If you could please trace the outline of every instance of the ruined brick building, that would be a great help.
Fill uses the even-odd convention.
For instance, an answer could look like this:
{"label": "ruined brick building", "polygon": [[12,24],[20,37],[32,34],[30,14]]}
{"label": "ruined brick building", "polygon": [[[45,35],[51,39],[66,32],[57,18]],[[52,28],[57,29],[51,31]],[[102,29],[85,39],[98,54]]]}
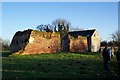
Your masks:
{"label": "ruined brick building", "polygon": [[[41,32],[36,30],[32,30],[28,29],[30,30],[20,31],[16,32],[16,33],[13,38],[11,43],[10,48],[11,53],[26,54],[34,54],[49,53],[53,53],[60,52],[61,50],[61,42],[60,35],[59,33],[51,32]],[[62,41],[63,50],[65,51],[74,52],[83,52],[88,51],[97,52],[100,46],[100,37],[95,29],[94,30],[90,30],[78,31],[68,32],[65,36]]]}
{"label": "ruined brick building", "polygon": [[78,52],[83,52],[87,51],[92,52],[97,52],[99,50],[100,46],[100,37],[96,30],[94,29],[92,30],[88,30],[78,31],[68,32],[66,36],[63,38],[64,48],[65,51]]}
{"label": "ruined brick building", "polygon": [[58,33],[45,32],[41,32],[36,30],[26,30],[24,31],[20,31],[16,32],[16,33],[13,38],[11,43],[10,48],[11,53],[26,54],[35,54],[48,53],[52,53],[59,52],[60,50],[60,34]]}

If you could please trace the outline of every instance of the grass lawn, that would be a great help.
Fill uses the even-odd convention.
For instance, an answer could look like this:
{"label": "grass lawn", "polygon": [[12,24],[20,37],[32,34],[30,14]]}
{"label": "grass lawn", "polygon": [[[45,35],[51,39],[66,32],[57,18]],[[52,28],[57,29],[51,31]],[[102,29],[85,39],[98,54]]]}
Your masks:
{"label": "grass lawn", "polygon": [[62,52],[64,53],[48,54],[30,55],[9,55],[9,52],[3,52],[2,63],[2,75],[3,79],[7,79],[14,78],[19,80],[24,79],[30,78],[34,79],[32,78],[51,79],[55,79],[55,80],[60,78],[61,79],[90,79],[96,79],[100,80],[107,79],[120,79],[119,75],[117,73],[117,66],[116,59],[114,56],[111,60],[109,64],[109,66],[110,70],[107,72],[104,71],[103,66],[103,61],[101,56],[97,53],[80,53],[82,54],[76,53],[68,53]]}

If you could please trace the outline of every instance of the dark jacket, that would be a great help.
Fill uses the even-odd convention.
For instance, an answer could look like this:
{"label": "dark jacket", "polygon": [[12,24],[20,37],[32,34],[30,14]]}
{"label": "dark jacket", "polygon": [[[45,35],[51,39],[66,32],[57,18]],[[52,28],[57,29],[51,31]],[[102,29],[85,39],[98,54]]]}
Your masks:
{"label": "dark jacket", "polygon": [[110,61],[110,57],[109,50],[107,49],[103,49],[102,56],[103,56],[103,60],[108,61]]}
{"label": "dark jacket", "polygon": [[117,61],[120,61],[120,51],[117,51],[116,54]]}

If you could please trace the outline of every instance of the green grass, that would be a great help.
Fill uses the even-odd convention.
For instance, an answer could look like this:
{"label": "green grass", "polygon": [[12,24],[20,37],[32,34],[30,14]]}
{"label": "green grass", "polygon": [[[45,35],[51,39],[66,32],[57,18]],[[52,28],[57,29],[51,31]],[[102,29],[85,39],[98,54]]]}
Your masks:
{"label": "green grass", "polygon": [[59,78],[62,79],[82,79],[90,79],[88,78],[95,79],[99,79],[97,80],[106,79],[115,79],[120,78],[118,74],[117,76],[117,70],[116,66],[117,66],[115,57],[113,58],[109,64],[110,68],[109,66],[110,70],[107,72],[105,72],[103,68],[103,64],[102,57],[97,53],[80,53],[82,54],[76,53],[68,53],[62,52],[64,53],[48,54],[30,55],[10,55],[10,53],[8,52],[4,53],[2,53],[2,54],[6,55],[2,57],[2,68],[3,66],[2,75],[3,79],[13,78],[17,79],[36,78],[41,78],[41,79],[45,78],[50,79],[48,78],[55,79],[55,80]]}
{"label": "green grass", "polygon": [[8,51],[4,51],[0,52],[0,55],[2,55],[2,57],[6,57],[10,55],[11,55],[10,51],[6,50]]}

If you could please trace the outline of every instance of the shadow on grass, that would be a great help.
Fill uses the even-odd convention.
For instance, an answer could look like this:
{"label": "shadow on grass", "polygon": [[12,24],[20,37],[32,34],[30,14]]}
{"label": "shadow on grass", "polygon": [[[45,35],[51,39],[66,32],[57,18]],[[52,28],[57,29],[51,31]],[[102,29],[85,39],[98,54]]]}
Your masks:
{"label": "shadow on grass", "polygon": [[[63,79],[68,79],[66,78],[75,79],[90,79],[88,78],[100,80],[108,79],[112,79],[114,80],[119,79],[119,76],[114,73],[110,71],[111,72],[104,72],[101,64],[103,63],[101,62],[91,58],[86,60],[85,57],[82,59],[76,60],[76,58],[72,59],[65,59],[59,60],[58,58],[52,59],[41,59],[44,57],[43,55],[37,56],[37,59],[33,54],[32,58],[29,58],[26,56],[20,58],[16,58],[16,56],[14,60],[13,56],[11,59],[10,57],[6,58],[5,63],[7,60],[7,64],[3,64],[3,79],[10,78],[20,79],[23,78],[29,78],[48,79],[55,79],[55,80],[60,78]],[[109,66],[111,67],[115,67],[115,62],[111,62],[113,63]]]}
{"label": "shadow on grass", "polygon": [[79,54],[90,55],[98,55],[98,52],[69,52],[75,54]]}
{"label": "shadow on grass", "polygon": [[0,52],[0,53],[2,57],[7,57],[12,54],[10,52],[10,51],[4,51]]}
{"label": "shadow on grass", "polygon": [[[56,54],[49,54],[25,55],[13,55],[9,57],[6,56],[9,56],[10,54],[10,52],[6,52],[2,53],[8,58],[3,58],[3,66],[2,64],[3,69],[2,74],[3,80],[6,80],[6,78],[14,78],[19,80],[20,79],[25,78],[25,79],[26,80],[26,78],[34,78],[36,80],[36,78],[41,79],[41,80],[44,79],[44,80],[49,79],[53,79],[55,80],[61,78],[61,79],[65,79],[67,80],[68,78],[76,80],[77,79],[82,80],[91,78],[97,80],[103,80],[107,79],[118,80],[119,78],[119,77],[116,72],[117,71],[116,66],[115,58],[112,59],[110,63],[110,71],[108,72],[104,72],[103,68],[103,64],[101,58],[98,57],[97,53],[93,53],[89,52],[85,53],[64,53],[64,52]],[[79,56],[82,54],[86,55],[88,56]],[[73,54],[77,54],[78,55],[73,55]],[[93,57],[94,55],[96,57]],[[92,54],[93,56],[91,56]]]}

